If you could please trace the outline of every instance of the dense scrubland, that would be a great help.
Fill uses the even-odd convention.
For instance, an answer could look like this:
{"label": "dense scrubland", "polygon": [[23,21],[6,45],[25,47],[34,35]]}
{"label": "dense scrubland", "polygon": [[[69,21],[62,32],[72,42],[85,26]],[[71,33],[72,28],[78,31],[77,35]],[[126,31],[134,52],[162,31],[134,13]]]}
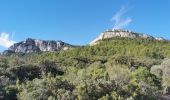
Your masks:
{"label": "dense scrubland", "polygon": [[126,100],[154,100],[159,98],[163,95],[167,95],[170,91],[170,41],[165,41],[167,40],[160,41],[152,39],[147,39],[137,38],[133,39],[127,38],[116,38],[108,39],[100,41],[100,44],[93,46],[84,46],[77,48],[69,50],[64,51],[48,52],[39,53],[19,54],[0,55],[0,99],[11,100],[34,100],[32,99],[39,100]]}

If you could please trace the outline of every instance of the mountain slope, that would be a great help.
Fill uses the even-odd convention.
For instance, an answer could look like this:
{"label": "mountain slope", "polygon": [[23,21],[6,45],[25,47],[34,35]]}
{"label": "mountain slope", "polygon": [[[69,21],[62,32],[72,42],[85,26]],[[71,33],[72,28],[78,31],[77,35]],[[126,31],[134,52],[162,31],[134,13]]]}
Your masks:
{"label": "mountain slope", "polygon": [[161,41],[153,39],[147,38],[139,38],[117,37],[106,39],[100,41],[100,44],[93,46],[83,46],[78,48],[67,50],[63,50],[55,52],[29,53],[22,55],[15,53],[11,55],[5,56],[0,54],[0,99],[5,100],[27,100],[40,99],[75,100],[129,100],[155,100],[164,95],[170,92],[170,41]]}

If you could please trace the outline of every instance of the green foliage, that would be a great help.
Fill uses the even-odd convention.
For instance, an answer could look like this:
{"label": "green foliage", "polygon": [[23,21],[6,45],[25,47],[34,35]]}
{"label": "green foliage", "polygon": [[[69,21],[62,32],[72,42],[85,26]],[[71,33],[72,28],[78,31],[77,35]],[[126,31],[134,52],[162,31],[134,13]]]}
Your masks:
{"label": "green foliage", "polygon": [[151,69],[151,73],[155,74],[156,76],[162,78],[162,84],[164,88],[164,93],[170,93],[170,59],[164,59],[161,65],[157,65],[152,67]]}
{"label": "green foliage", "polygon": [[55,63],[55,62],[49,60],[45,60],[44,62],[43,60],[40,64],[40,72],[41,70],[42,74],[46,74],[50,73],[54,75],[58,74],[61,75],[65,73],[63,72],[59,69]]}
{"label": "green foliage", "polygon": [[10,77],[17,78],[22,81],[27,80],[25,79],[32,80],[35,78],[39,78],[40,76],[40,68],[34,65],[28,64],[30,65],[23,65],[15,67],[14,67],[7,69],[8,73],[12,76]]}
{"label": "green foliage", "polygon": [[170,93],[170,73],[169,61],[170,55],[170,41],[160,41],[149,39],[144,39],[138,38],[134,39],[126,38],[114,38],[112,39],[107,39],[100,42],[100,44],[93,46],[85,46],[77,48],[64,51],[50,52],[37,53],[23,54],[13,54],[6,56],[0,55],[0,99],[13,100],[17,99],[22,100],[89,100],[153,100],[163,95],[163,93]]}
{"label": "green foliage", "polygon": [[160,95],[161,90],[160,92],[159,89],[160,91],[162,87],[161,86],[161,81],[157,78],[156,77],[156,76],[150,73],[149,70],[148,70],[145,68],[139,67],[141,68],[139,68],[133,72],[131,73],[131,77],[132,77],[129,85],[131,88],[129,89],[135,89],[135,91],[133,91],[133,95],[135,92],[135,97],[143,99],[147,99],[151,98],[150,99],[155,97],[159,95]]}
{"label": "green foliage", "polygon": [[70,85],[67,81],[61,80],[60,78],[54,77],[52,77],[49,73],[48,76],[44,76],[43,79],[34,79],[33,81],[29,81],[24,84],[21,84],[19,88],[19,92],[20,91],[18,95],[18,98],[22,100],[26,100],[39,99],[61,99],[68,98],[68,100],[73,98],[71,91],[73,91],[74,87],[75,86]]}
{"label": "green foliage", "polygon": [[14,86],[8,86],[6,87],[0,87],[0,99],[3,100],[17,100],[17,95],[18,91],[16,87]]}

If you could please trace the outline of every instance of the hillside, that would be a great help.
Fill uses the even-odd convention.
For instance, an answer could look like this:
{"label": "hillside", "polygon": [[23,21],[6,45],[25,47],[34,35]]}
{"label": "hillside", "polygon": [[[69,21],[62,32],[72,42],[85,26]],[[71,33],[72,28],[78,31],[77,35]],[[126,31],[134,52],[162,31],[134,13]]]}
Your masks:
{"label": "hillside", "polygon": [[92,46],[84,46],[64,51],[46,52],[42,52],[36,53],[34,52],[26,54],[12,54],[7,56],[1,55],[0,60],[0,99],[11,100],[19,99],[24,100],[40,99],[51,100],[76,100],[126,100],[124,99],[133,100],[154,100],[162,97],[162,96],[170,93],[170,41],[164,40],[158,40],[150,38],[144,38],[138,37],[134,38],[122,37],[111,37],[113,38],[102,39],[99,44]]}

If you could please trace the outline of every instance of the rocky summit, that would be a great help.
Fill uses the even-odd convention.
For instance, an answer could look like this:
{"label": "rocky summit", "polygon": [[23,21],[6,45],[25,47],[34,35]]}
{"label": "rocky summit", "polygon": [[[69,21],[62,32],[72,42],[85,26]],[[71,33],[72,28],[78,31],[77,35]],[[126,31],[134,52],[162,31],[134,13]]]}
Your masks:
{"label": "rocky summit", "polygon": [[12,53],[25,53],[38,52],[53,51],[66,50],[73,47],[76,47],[74,46],[61,41],[55,41],[51,40],[49,41],[34,39],[29,38],[24,41],[18,42],[20,43],[15,43],[15,44],[8,48],[8,50],[4,51],[3,54]]}
{"label": "rocky summit", "polygon": [[89,44],[92,46],[98,44],[100,40],[111,38],[116,37],[121,37],[136,38],[147,38],[159,40],[163,40],[163,38],[155,38],[151,36],[146,34],[138,33],[132,31],[126,30],[116,29],[114,30],[111,29],[107,30],[103,32],[95,39]]}

